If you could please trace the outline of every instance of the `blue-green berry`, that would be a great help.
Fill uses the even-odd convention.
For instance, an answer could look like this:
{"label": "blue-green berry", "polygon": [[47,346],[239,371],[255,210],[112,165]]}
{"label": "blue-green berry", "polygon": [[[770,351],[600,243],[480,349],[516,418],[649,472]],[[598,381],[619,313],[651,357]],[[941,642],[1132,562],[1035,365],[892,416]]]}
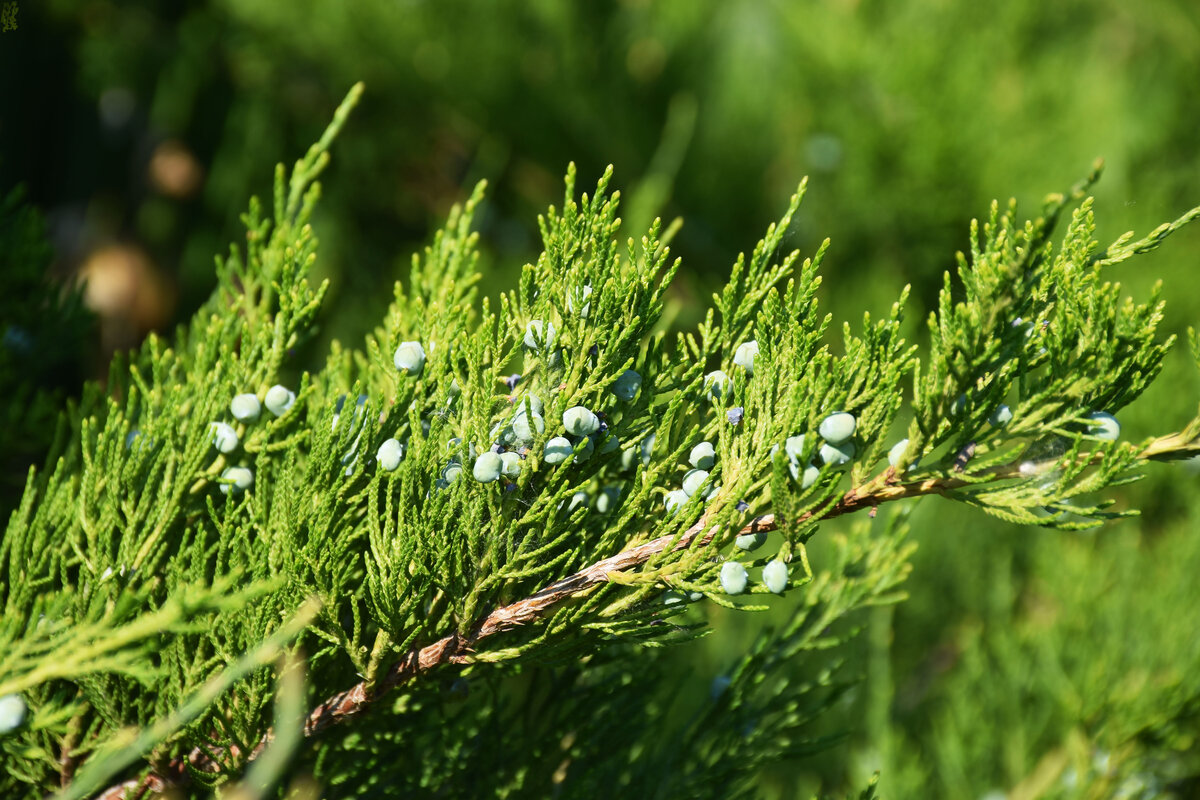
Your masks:
{"label": "blue-green berry", "polygon": [[992,413],[989,417],[989,423],[994,427],[1002,427],[1008,424],[1013,418],[1013,413],[1009,406],[1005,404],[1000,404]]}
{"label": "blue-green berry", "polygon": [[600,428],[599,418],[590,410],[582,406],[575,406],[563,412],[563,424],[567,432],[575,436],[586,436],[595,432]]}
{"label": "blue-green berry", "polygon": [[889,465],[895,469],[908,448],[910,440],[905,437],[890,448],[887,456]]}
{"label": "blue-green berry", "polygon": [[[807,489],[816,483],[820,475],[820,471],[818,467],[810,463],[803,470],[798,479],[800,480],[802,489]],[[793,478],[797,477],[794,473]]]}
{"label": "blue-green berry", "polygon": [[1084,415],[1090,424],[1088,430],[1089,434],[1099,439],[1114,441],[1120,437],[1121,428],[1119,423],[1113,415],[1102,411],[1095,411]]}
{"label": "blue-green berry", "polygon": [[650,463],[656,439],[656,434],[652,433],[644,439],[643,439],[640,446],[643,465],[647,465]]}
{"label": "blue-green berry", "polygon": [[264,404],[271,413],[276,416],[281,416],[293,407],[296,397],[295,393],[281,385],[277,384],[269,389],[265,395]]}
{"label": "blue-green berry", "polygon": [[856,452],[856,448],[853,442],[847,442],[837,445],[826,443],[822,445],[819,451],[819,456],[824,464],[837,466],[845,464],[849,462],[853,459]]}
{"label": "blue-green berry", "polygon": [[767,539],[767,532],[757,531],[752,533],[738,535],[735,539],[735,546],[740,549],[748,551],[757,549],[763,545]]}
{"label": "blue-green berry", "polygon": [[764,566],[762,573],[762,580],[765,586],[772,592],[778,594],[782,593],[785,589],[788,583],[788,569],[786,564],[782,560],[774,559]]}
{"label": "blue-green berry", "polygon": [[442,469],[441,480],[448,485],[453,483],[458,480],[462,473],[463,469],[460,463],[453,461]]}
{"label": "blue-green berry", "polygon": [[688,501],[688,494],[682,490],[672,490],[664,495],[664,503],[667,514],[672,515]]}
{"label": "blue-green berry", "polygon": [[503,469],[503,460],[498,453],[489,451],[482,454],[475,460],[472,472],[474,479],[482,483],[490,483],[499,479]]}
{"label": "blue-green berry", "polygon": [[17,694],[9,694],[0,697],[0,734],[6,734],[18,728],[24,720],[26,713],[26,705],[22,697]]}
{"label": "blue-green berry", "polygon": [[426,361],[426,354],[422,345],[415,341],[405,341],[400,344],[394,354],[394,364],[396,369],[408,376],[416,376],[421,372]]}
{"label": "blue-green berry", "polygon": [[722,675],[714,678],[710,685],[710,698],[715,701],[720,698],[732,683],[732,678]]}
{"label": "blue-green berry", "polygon": [[682,490],[690,497],[695,496],[705,482],[709,477],[709,471],[701,469],[692,469],[687,472],[684,477],[682,483]]}
{"label": "blue-green berry", "polygon": [[716,370],[707,374],[704,379],[704,387],[711,397],[716,400],[720,400],[726,396],[732,389],[732,384],[731,380],[727,374],[721,370]]}
{"label": "blue-green berry", "polygon": [[600,446],[599,451],[602,455],[614,452],[620,448],[620,439],[609,431],[604,437]]}
{"label": "blue-green berry", "polygon": [[578,464],[586,461],[590,459],[594,453],[595,447],[592,437],[586,437],[581,440],[580,444],[576,449],[575,463]]}
{"label": "blue-green berry", "polygon": [[380,446],[377,452],[377,460],[381,468],[387,472],[391,472],[397,469],[404,454],[404,445],[394,438],[387,438]]}
{"label": "blue-green berry", "polygon": [[614,383],[611,389],[612,393],[625,402],[632,401],[640,389],[642,382],[642,378],[638,373],[631,369],[627,369],[617,379]]}
{"label": "blue-green berry", "polygon": [[250,422],[256,420],[259,416],[261,412],[261,405],[259,400],[255,394],[251,393],[243,393],[235,396],[231,401],[230,408],[232,415],[238,420],[244,422]]}
{"label": "blue-green berry", "polygon": [[581,506],[585,508],[589,507],[589,495],[584,491],[580,490],[575,492],[570,499],[568,506],[568,513],[572,512]]}
{"label": "blue-green berry", "polygon": [[544,404],[541,398],[537,394],[531,393],[526,393],[517,398],[518,414],[527,408],[537,414],[540,415],[544,414]]}
{"label": "blue-green berry", "polygon": [[517,478],[520,475],[522,467],[522,459],[516,452],[505,452],[500,455],[502,463],[502,472],[504,476],[513,479]]}
{"label": "blue-green berry", "polygon": [[535,351],[545,348],[549,349],[553,347],[556,331],[555,327],[552,322],[544,324],[542,320],[530,320],[526,327],[523,341],[526,347]]}
{"label": "blue-green berry", "polygon": [[[786,455],[790,461],[797,462],[802,457],[804,450],[806,438],[804,434],[789,437],[785,441],[783,449]],[[776,451],[772,450],[772,458]]]}
{"label": "blue-green berry", "polygon": [[952,404],[950,411],[951,416],[957,417],[962,415],[966,408],[968,400],[966,395],[962,394]]}
{"label": "blue-green berry", "polygon": [[856,418],[848,412],[836,412],[826,417],[820,424],[818,431],[821,437],[830,444],[840,444],[852,438],[856,429]]}
{"label": "blue-green berry", "polygon": [[232,491],[237,492],[241,492],[250,488],[253,484],[254,480],[252,471],[244,467],[235,466],[227,468],[223,471],[221,478],[220,490],[227,495]]}
{"label": "blue-green berry", "polygon": [[691,465],[696,468],[706,470],[711,469],[715,463],[715,449],[711,442],[703,441],[691,449],[688,460]]}
{"label": "blue-green berry", "polygon": [[748,573],[745,567],[740,562],[728,561],[722,565],[720,572],[720,583],[723,589],[727,594],[734,595],[742,593],[746,588],[748,581]]}
{"label": "blue-green berry", "polygon": [[546,442],[543,459],[548,464],[559,464],[566,460],[574,451],[572,443],[566,437],[554,437]]}
{"label": "blue-green berry", "polygon": [[596,512],[603,515],[609,513],[614,510],[619,502],[621,494],[621,488],[614,486],[610,486],[602,489],[596,499],[595,508]]}
{"label": "blue-green berry", "polygon": [[239,438],[234,428],[226,423],[222,422],[212,422],[209,426],[209,437],[210,441],[217,450],[222,453],[229,453],[236,449],[239,443]]}
{"label": "blue-green berry", "polygon": [[535,437],[545,431],[545,423],[541,414],[535,411],[527,414],[522,410],[517,413],[513,419],[512,430],[517,442],[526,443],[531,443]]}
{"label": "blue-green berry", "polygon": [[759,347],[756,341],[752,340],[739,345],[735,351],[734,360],[734,364],[743,368],[748,374],[752,375],[754,370],[754,366]]}

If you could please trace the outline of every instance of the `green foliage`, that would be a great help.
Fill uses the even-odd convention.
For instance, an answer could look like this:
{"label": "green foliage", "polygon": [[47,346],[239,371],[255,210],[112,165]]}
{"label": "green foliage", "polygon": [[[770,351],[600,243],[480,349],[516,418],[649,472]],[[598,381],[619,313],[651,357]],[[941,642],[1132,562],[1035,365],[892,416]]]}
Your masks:
{"label": "green foliage", "polygon": [[[592,193],[577,195],[575,167],[568,168],[564,201],[539,218],[543,250],[498,303],[476,297],[480,186],[413,263],[381,323],[359,349],[333,344],[322,369],[301,373],[292,409],[235,422],[227,410],[232,397],[288,381],[296,348],[312,332],[327,286],[308,282],[318,249],[311,222],[330,145],[362,91],[356,85],[317,144],[289,172],[277,169],[270,217],[255,200],[244,217],[247,242],[217,262],[218,290],[171,344],[156,337],[113,367],[106,391],[90,388],[73,419],[70,438],[30,480],[0,544],[0,588],[5,606],[0,685],[22,694],[31,714],[2,740],[7,756],[0,787],[12,794],[85,778],[136,728],[146,730],[134,751],[150,753],[122,777],[206,787],[240,775],[272,732],[275,682],[266,661],[283,643],[305,660],[317,778],[344,795],[414,791],[512,796],[587,795],[615,785],[645,796],[751,796],[761,768],[837,742],[817,727],[860,673],[827,657],[852,639],[862,609],[897,601],[911,554],[898,519],[871,536],[868,525],[811,560],[818,522],[897,499],[939,493],[1013,520],[1064,529],[1094,525],[1111,515],[1103,492],[1133,479],[1147,457],[1192,451],[1192,440],[1107,441],[1086,424],[1089,411],[1117,411],[1137,398],[1158,374],[1171,341],[1157,333],[1162,305],[1123,301],[1102,270],[1155,247],[1197,211],[1139,241],[1098,250],[1089,200],[1082,200],[1057,247],[1050,232],[1069,199],[1052,197],[1040,219],[1022,224],[996,206],[944,287],[926,353],[901,336],[907,288],[881,319],[843,326],[840,343],[829,342],[816,296],[826,245],[809,260],[782,249],[805,183],[691,332],[669,335],[665,292],[679,269],[658,220],[638,239],[619,240],[618,195],[606,170]],[[774,558],[789,562],[794,611],[732,661],[727,684],[699,709],[671,702],[662,648],[702,634],[702,609],[761,610],[772,606],[760,569]],[[715,465],[675,512],[664,513],[664,494],[684,480],[686,456],[700,440],[715,443]],[[836,410],[857,418],[849,463],[820,458],[819,423]],[[572,437],[573,453],[557,465],[541,458],[548,439],[573,433],[563,413],[579,406],[596,414],[598,431]],[[487,483],[471,476],[475,460],[495,444],[521,456],[519,474]],[[750,569],[749,601],[725,594],[718,574],[732,560]],[[904,473],[885,465],[892,430],[911,415]],[[488,690],[456,711],[439,684],[461,678]],[[396,471],[381,470],[372,454],[389,437],[404,443],[404,457]],[[402,342],[418,342],[427,356],[419,370],[397,369],[392,354]],[[234,422],[241,446],[227,454],[214,449],[210,423]],[[778,530],[769,547],[734,548],[739,532]],[[716,368],[730,376],[728,390],[713,399],[704,376]],[[628,369],[642,377],[630,400],[612,391]],[[810,486],[793,476],[791,458],[820,467]],[[279,762],[247,775],[246,792],[279,774]],[[752,369],[734,352],[750,340],[759,345]],[[1007,426],[988,422],[1001,401],[1014,410]],[[812,673],[789,681],[782,671],[809,662]],[[802,433],[805,443],[795,454],[775,447]],[[1191,683],[1177,682],[1186,704],[1200,699]]]}

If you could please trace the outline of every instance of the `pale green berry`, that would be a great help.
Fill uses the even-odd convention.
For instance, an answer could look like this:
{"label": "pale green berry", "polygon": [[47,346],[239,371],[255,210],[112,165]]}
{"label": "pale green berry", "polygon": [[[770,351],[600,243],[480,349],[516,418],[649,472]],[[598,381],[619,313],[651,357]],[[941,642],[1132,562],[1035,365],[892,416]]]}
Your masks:
{"label": "pale green berry", "polygon": [[276,384],[269,389],[265,396],[264,403],[268,410],[277,417],[282,415],[293,407],[296,397],[295,393],[283,386]]}
{"label": "pale green berry", "polygon": [[[793,462],[797,461],[802,457],[804,450],[806,438],[804,434],[792,436],[785,440],[783,449],[787,457]],[[777,450],[773,449],[772,454],[772,458]]]}
{"label": "pale green berry", "polygon": [[418,341],[405,341],[400,344],[394,354],[394,366],[401,372],[408,376],[415,376],[421,372],[426,361],[426,356],[424,348]]}
{"label": "pale green berry", "polygon": [[575,406],[563,412],[563,424],[567,432],[575,436],[585,436],[595,432],[599,429],[600,421],[593,412],[582,406]]}
{"label": "pale green berry", "polygon": [[601,490],[596,499],[595,508],[596,512],[603,515],[609,513],[615,509],[620,499],[621,491],[619,487],[611,486]]}
{"label": "pale green berry", "polygon": [[230,453],[238,447],[239,442],[239,438],[234,428],[226,423],[222,422],[212,422],[209,426],[209,440],[218,451],[222,453]]}
{"label": "pale green berry", "polygon": [[801,480],[801,485],[802,489],[807,489],[816,483],[820,475],[819,469],[814,465],[810,464],[804,469]]}
{"label": "pale green berry", "polygon": [[739,345],[735,351],[734,360],[734,364],[743,368],[748,374],[752,375],[754,370],[754,366],[759,347],[756,341],[752,340]]}
{"label": "pale green berry", "polygon": [[522,459],[516,452],[505,452],[500,455],[502,462],[502,471],[504,476],[510,478],[514,479],[520,475],[522,467]]}
{"label": "pale green berry", "polygon": [[543,459],[547,464],[559,464],[566,460],[574,451],[572,443],[566,437],[554,437],[546,442]]}
{"label": "pale green berry", "polygon": [[1114,441],[1120,437],[1120,424],[1114,416],[1106,412],[1096,411],[1086,414],[1085,418],[1091,423],[1088,430],[1089,434],[1099,439]]}
{"label": "pale green berry", "polygon": [[527,408],[539,415],[544,414],[544,404],[541,398],[537,394],[527,393],[522,395],[517,401],[518,410],[517,413],[521,413]]}
{"label": "pale green berry", "polygon": [[533,441],[535,437],[545,431],[545,422],[540,413],[534,412],[530,414],[520,411],[514,418],[512,424],[512,430],[517,441],[528,443]]}
{"label": "pale green berry", "polygon": [[599,449],[599,451],[602,455],[614,452],[620,448],[620,439],[610,432],[605,437]]}
{"label": "pale green berry", "polygon": [[888,462],[891,467],[896,468],[907,449],[909,444],[909,438],[904,438],[891,447],[888,453]]}
{"label": "pale green berry", "polygon": [[840,444],[852,438],[856,429],[856,419],[852,414],[845,412],[836,412],[826,417],[820,424],[818,431],[822,438],[829,443],[835,445]]}
{"label": "pale green berry", "polygon": [[594,289],[589,285],[585,285],[568,291],[566,300],[569,313],[575,313],[575,309],[577,305],[581,308],[577,316],[585,319],[589,316],[590,310],[590,303],[588,301]]}
{"label": "pale green berry", "polygon": [[238,420],[244,422],[250,422],[256,420],[259,416],[261,412],[261,405],[259,400],[255,394],[251,393],[243,393],[235,396],[231,402],[230,409],[233,416]]}
{"label": "pale green berry", "polygon": [[527,348],[536,351],[543,347],[552,348],[555,340],[556,329],[552,322],[543,324],[542,320],[534,319],[527,324],[523,341]]}
{"label": "pale green berry", "polygon": [[720,400],[727,395],[732,388],[732,383],[727,374],[720,370],[716,370],[707,374],[704,379],[704,387],[713,399]]}
{"label": "pale green berry", "polygon": [[612,393],[625,402],[632,401],[640,389],[642,382],[642,378],[638,373],[631,369],[627,369],[617,379],[614,383],[611,389]]}
{"label": "pale green berry", "polygon": [[688,501],[688,494],[682,490],[673,490],[664,495],[664,504],[668,514],[672,515]]}
{"label": "pale green berry", "polygon": [[707,470],[712,468],[715,463],[715,450],[713,444],[707,441],[703,441],[691,449],[689,456],[689,463],[695,468]]}
{"label": "pale green berry", "polygon": [[581,463],[590,459],[594,453],[595,448],[594,443],[591,437],[587,437],[582,440],[581,445],[576,452],[575,463]]}
{"label": "pale green berry", "polygon": [[989,417],[990,424],[994,427],[1002,427],[1008,424],[1013,418],[1013,413],[1009,406],[1002,404],[995,409]]}
{"label": "pale green berry", "polygon": [[589,504],[589,497],[587,493],[581,490],[573,494],[568,505],[568,514],[581,506],[587,508]]}
{"label": "pale green berry", "polygon": [[846,442],[839,445],[835,445],[827,443],[822,445],[819,451],[819,455],[823,463],[836,466],[846,464],[852,460],[856,452],[856,448],[853,442]]}
{"label": "pale green berry", "polygon": [[450,462],[442,471],[442,480],[448,485],[453,483],[459,479],[463,470],[461,465],[457,462]]}
{"label": "pale green berry", "polygon": [[735,539],[735,546],[740,549],[748,551],[756,549],[764,544],[767,540],[767,536],[766,532],[759,531],[751,533],[738,535]]}
{"label": "pale green berry", "polygon": [[709,476],[709,472],[701,469],[692,469],[687,472],[684,477],[682,483],[683,491],[690,497],[695,495],[700,489]]}
{"label": "pale green berry", "polygon": [[490,483],[499,479],[503,468],[503,460],[498,453],[489,451],[482,454],[475,460],[472,472],[474,479],[482,483]]}
{"label": "pale green berry", "polygon": [[788,569],[786,564],[782,560],[774,559],[764,566],[762,573],[762,580],[765,586],[772,592],[778,594],[782,593],[785,589],[788,583]]}
{"label": "pale green berry", "polygon": [[0,734],[6,734],[18,728],[24,720],[27,709],[23,698],[17,694],[10,694],[0,697]]}
{"label": "pale green berry", "polygon": [[656,438],[656,434],[651,433],[649,436],[642,440],[640,447],[641,451],[641,458],[644,465],[648,465],[651,459]]}
{"label": "pale green berry", "polygon": [[397,469],[404,454],[404,445],[394,438],[387,438],[380,446],[377,452],[377,460],[380,466],[384,471],[391,472]]}
{"label": "pale green berry", "polygon": [[253,485],[254,480],[252,471],[248,468],[235,466],[227,468],[222,473],[222,481],[220,485],[220,489],[223,493],[228,494],[232,491],[237,492],[245,491]]}
{"label": "pale green berry", "polygon": [[734,595],[742,593],[746,588],[748,581],[748,574],[746,568],[740,562],[729,561],[722,565],[720,572],[720,583],[723,589],[727,594]]}

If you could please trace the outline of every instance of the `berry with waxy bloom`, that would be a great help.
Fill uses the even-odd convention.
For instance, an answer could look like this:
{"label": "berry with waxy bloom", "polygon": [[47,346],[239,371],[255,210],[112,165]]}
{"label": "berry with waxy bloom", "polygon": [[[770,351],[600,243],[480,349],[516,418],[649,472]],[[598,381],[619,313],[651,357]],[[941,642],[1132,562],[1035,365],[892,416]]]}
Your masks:
{"label": "berry with waxy bloom", "polygon": [[722,565],[720,572],[720,582],[723,589],[727,594],[734,595],[742,593],[746,588],[748,581],[748,574],[746,568],[740,562],[729,561]]}
{"label": "berry with waxy bloom", "polygon": [[826,417],[819,425],[818,432],[824,440],[833,445],[840,444],[852,438],[856,429],[856,419],[852,414],[845,412],[836,412]]}
{"label": "berry with waxy bloom", "polygon": [[441,479],[447,486],[458,480],[462,473],[463,469],[460,463],[456,461],[451,461],[442,471],[442,475]]}
{"label": "berry with waxy bloom", "polygon": [[259,400],[255,394],[251,393],[243,393],[235,396],[231,401],[230,408],[232,415],[238,420],[244,422],[248,422],[256,420],[259,416],[261,412],[261,405]]}
{"label": "berry with waxy bloom", "polygon": [[593,291],[591,285],[585,285],[583,286],[568,290],[566,300],[569,313],[574,313],[577,306],[580,308],[578,316],[584,319],[588,318],[590,311],[590,302],[587,302]]}
{"label": "berry with waxy bloom", "polygon": [[743,368],[748,374],[752,375],[754,370],[754,366],[759,347],[756,341],[752,340],[743,343],[736,348],[734,358],[734,364]]}
{"label": "berry with waxy bloom", "polygon": [[229,453],[236,449],[239,443],[239,438],[233,427],[223,422],[213,422],[209,424],[209,437],[210,441],[217,450],[222,453]]}
{"label": "berry with waxy bloom", "polygon": [[703,441],[693,447],[689,455],[689,463],[695,468],[707,470],[712,468],[715,463],[715,449],[711,442]]}
{"label": "berry with waxy bloom", "polygon": [[664,495],[664,504],[668,514],[672,515],[688,501],[688,494],[682,490],[673,490]]}
{"label": "berry with waxy bloom", "polygon": [[504,476],[513,479],[517,478],[520,474],[522,467],[520,455],[514,452],[507,452],[500,454],[502,463],[502,472]]}
{"label": "berry with waxy bloom", "polygon": [[543,347],[552,348],[555,340],[556,329],[552,322],[546,323],[536,319],[530,321],[526,326],[523,342],[527,348],[536,351]]}
{"label": "berry with waxy bloom", "polygon": [[603,515],[609,513],[614,510],[619,502],[621,494],[620,488],[616,486],[610,486],[602,489],[596,499],[595,508],[596,512]]}
{"label": "berry with waxy bloom", "polygon": [[732,408],[727,411],[727,418],[730,424],[735,426],[740,424],[744,417],[744,408],[739,406]]}
{"label": "berry with waxy bloom", "polygon": [[611,389],[612,393],[620,399],[624,401],[632,401],[640,389],[642,382],[642,378],[638,373],[631,369],[627,369],[622,374],[614,383]]}
{"label": "berry with waxy bloom", "polygon": [[404,445],[394,438],[387,438],[380,446],[377,452],[377,460],[380,466],[384,471],[391,472],[397,469],[404,454]]}
{"label": "berry with waxy bloom", "polygon": [[568,506],[568,514],[581,506],[587,508],[589,504],[589,495],[584,491],[580,490],[575,492],[570,499]]}
{"label": "berry with waxy bloom", "polygon": [[732,383],[728,375],[721,370],[716,370],[707,374],[704,379],[704,387],[712,398],[718,400],[722,399],[732,388]]}
{"label": "berry with waxy bloom", "polygon": [[[909,438],[904,438],[890,448],[888,454],[888,462],[891,467],[896,468],[908,447],[909,443]],[[909,467],[916,467],[915,462]]]}
{"label": "berry with waxy bloom", "polygon": [[539,412],[526,413],[522,410],[513,417],[512,430],[517,443],[531,443],[537,435],[545,432],[545,421]]}
{"label": "berry with waxy bloom", "polygon": [[1120,424],[1114,416],[1106,412],[1100,411],[1093,411],[1084,416],[1090,423],[1087,433],[1095,437],[1104,440],[1116,441],[1120,436]]}
{"label": "berry with waxy bloom", "polygon": [[856,448],[853,442],[847,442],[837,445],[826,443],[821,446],[819,453],[822,463],[836,466],[846,464],[852,460],[856,452]]}
{"label": "berry with waxy bloom", "polygon": [[546,442],[543,459],[546,463],[553,464],[558,464],[563,462],[575,451],[571,441],[564,437],[554,437]]}
{"label": "berry with waxy bloom", "polygon": [[689,497],[694,496],[709,477],[709,472],[701,469],[692,469],[687,472],[684,477],[682,483],[683,490]]}
{"label": "berry with waxy bloom", "polygon": [[408,376],[415,376],[421,372],[426,361],[426,354],[422,345],[415,341],[405,341],[400,344],[394,354],[394,366],[401,372]]}
{"label": "berry with waxy bloom", "polygon": [[740,534],[735,538],[735,546],[740,549],[748,551],[756,549],[764,544],[768,538],[766,532],[757,531],[752,533]]}
{"label": "berry with waxy bloom", "polygon": [[762,579],[765,586],[772,592],[778,594],[782,593],[786,588],[788,581],[788,569],[786,564],[782,560],[774,559],[764,566],[762,573]]}
{"label": "berry with waxy bloom", "polygon": [[473,467],[473,478],[482,483],[490,483],[499,479],[503,469],[503,460],[499,454],[490,451],[482,454],[475,460]]}
{"label": "berry with waxy bloom", "polygon": [[600,421],[592,411],[582,406],[575,406],[563,412],[563,424],[567,432],[575,436],[585,436],[596,432],[600,426]]}
{"label": "berry with waxy bloom", "polygon": [[293,407],[296,396],[294,392],[281,385],[277,384],[269,389],[265,395],[264,404],[271,413],[276,416],[281,416]]}
{"label": "berry with waxy bloom", "polygon": [[994,427],[1002,427],[1008,424],[1013,418],[1013,413],[1009,406],[1005,404],[1000,404],[992,413],[989,417],[989,423]]}
{"label": "berry with waxy bloom", "polygon": [[603,438],[599,451],[602,455],[614,452],[620,448],[620,440],[616,435],[609,432]]}
{"label": "berry with waxy bloom", "polygon": [[253,485],[253,472],[248,468],[237,466],[226,468],[222,474],[222,481],[220,485],[220,489],[223,493],[228,494],[232,491],[237,492],[245,491]]}
{"label": "berry with waxy bloom", "polygon": [[17,694],[10,694],[0,697],[0,734],[6,734],[18,728],[24,720],[27,709],[23,698]]}

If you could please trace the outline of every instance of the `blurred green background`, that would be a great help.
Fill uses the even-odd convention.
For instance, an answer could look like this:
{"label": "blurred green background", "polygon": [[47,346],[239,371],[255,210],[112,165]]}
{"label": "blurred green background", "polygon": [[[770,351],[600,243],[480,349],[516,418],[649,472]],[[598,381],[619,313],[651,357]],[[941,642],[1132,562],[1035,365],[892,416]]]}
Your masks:
{"label": "blurred green background", "polygon": [[[536,214],[561,199],[561,174],[574,159],[584,187],[612,162],[633,236],[655,216],[685,219],[672,247],[686,265],[675,291],[680,325],[688,325],[741,249],[750,249],[805,174],[810,192],[787,243],[808,254],[830,236],[822,299],[840,321],[886,310],[904,284],[913,284],[909,333],[919,341],[942,275],[993,198],[1015,197],[1031,215],[1046,193],[1067,189],[1101,156],[1108,166],[1095,191],[1101,241],[1150,228],[1200,203],[1200,4],[1190,0],[958,3],[947,0],[697,0],[601,2],[442,0],[139,2],[20,0],[17,30],[0,34],[0,188],[22,183],[46,218],[56,277],[87,276],[86,300],[100,318],[93,373],[102,373],[106,353],[189,316],[212,288],[212,258],[242,236],[239,217],[250,194],[268,192],[273,163],[294,160],[315,140],[350,84],[365,80],[367,94],[335,149],[316,225],[322,244],[318,273],[334,282],[315,354],[334,337],[353,344],[379,318],[408,259],[477,180],[491,182],[481,223],[489,294],[505,289],[538,250]],[[1113,492],[1120,507],[1141,507],[1144,517],[1081,535],[1018,529],[940,500],[923,501],[911,520],[919,546],[906,604],[861,618],[865,633],[847,659],[866,679],[823,724],[851,734],[832,754],[772,770],[762,783],[770,797],[856,786],[878,768],[884,797],[1018,797],[1199,796],[1200,677],[1198,472],[1156,466],[1145,481]],[[1200,321],[1200,226],[1113,275],[1138,299],[1164,280],[1169,334]],[[1159,386],[1120,417],[1129,439],[1177,429],[1196,411],[1200,381],[1181,347]],[[760,621],[716,613],[717,634],[676,654],[701,693]]]}

